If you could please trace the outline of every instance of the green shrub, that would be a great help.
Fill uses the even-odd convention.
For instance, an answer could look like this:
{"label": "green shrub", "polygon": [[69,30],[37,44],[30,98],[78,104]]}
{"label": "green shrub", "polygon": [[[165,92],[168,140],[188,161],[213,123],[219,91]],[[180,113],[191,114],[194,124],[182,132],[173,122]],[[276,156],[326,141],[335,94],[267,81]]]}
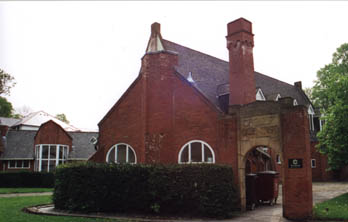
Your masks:
{"label": "green shrub", "polygon": [[54,187],[54,174],[52,173],[32,172],[28,171],[21,171],[17,172],[1,172],[0,175],[0,187],[21,187],[25,188],[26,187],[30,188],[37,187],[43,187],[47,188]]}
{"label": "green shrub", "polygon": [[56,208],[71,211],[95,212],[134,213],[145,214],[168,215],[183,216],[228,217],[237,205],[237,193],[233,181],[232,168],[227,166],[208,164],[182,165],[148,165],[138,164],[134,165],[124,164],[119,165],[111,164],[82,163],[78,164],[63,165],[58,167],[55,173],[56,179],[53,200]]}

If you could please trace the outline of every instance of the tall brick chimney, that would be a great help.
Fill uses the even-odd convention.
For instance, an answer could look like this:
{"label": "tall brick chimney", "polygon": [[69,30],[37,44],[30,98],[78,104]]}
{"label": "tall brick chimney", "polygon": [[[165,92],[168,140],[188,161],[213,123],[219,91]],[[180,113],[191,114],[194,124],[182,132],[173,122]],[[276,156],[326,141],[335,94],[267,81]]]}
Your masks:
{"label": "tall brick chimney", "polygon": [[252,30],[252,23],[243,18],[240,18],[228,24],[228,35],[226,36],[227,42],[227,47],[229,51],[229,61],[230,83],[230,88],[229,105],[238,105],[247,104],[256,101],[256,90],[254,76],[253,49],[254,44]]}

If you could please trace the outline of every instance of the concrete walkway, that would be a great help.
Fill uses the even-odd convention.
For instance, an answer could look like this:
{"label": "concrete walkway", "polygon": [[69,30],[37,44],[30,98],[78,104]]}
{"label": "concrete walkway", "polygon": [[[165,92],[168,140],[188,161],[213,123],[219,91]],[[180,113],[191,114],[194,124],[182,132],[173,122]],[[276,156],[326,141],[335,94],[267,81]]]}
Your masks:
{"label": "concrete walkway", "polygon": [[[70,213],[63,211],[59,211],[54,209],[53,205],[49,205],[37,207],[32,207],[27,209],[33,213],[46,214],[61,216],[78,216],[82,217],[103,218],[119,219],[123,219],[146,222],[148,221],[165,222],[197,222],[201,221],[218,222],[243,222],[247,221],[264,222],[287,222],[291,221],[282,217],[282,205],[281,190],[280,188],[279,197],[276,205],[272,206],[264,205],[258,207],[253,211],[248,211],[236,217],[230,219],[224,220],[196,219],[189,220],[187,219],[164,219],[154,218],[128,217],[124,217],[117,215],[96,213],[94,214],[78,214]],[[334,197],[348,192],[348,182],[328,182],[324,183],[313,183],[313,204],[321,202],[330,199]],[[38,193],[33,195],[47,195],[51,192],[48,192],[48,194]],[[23,194],[18,194],[18,196],[23,196]]]}
{"label": "concrete walkway", "polygon": [[12,197],[27,196],[40,196],[51,195],[54,193],[52,192],[38,192],[34,193],[18,193],[4,194],[0,194],[0,198],[5,197]]}

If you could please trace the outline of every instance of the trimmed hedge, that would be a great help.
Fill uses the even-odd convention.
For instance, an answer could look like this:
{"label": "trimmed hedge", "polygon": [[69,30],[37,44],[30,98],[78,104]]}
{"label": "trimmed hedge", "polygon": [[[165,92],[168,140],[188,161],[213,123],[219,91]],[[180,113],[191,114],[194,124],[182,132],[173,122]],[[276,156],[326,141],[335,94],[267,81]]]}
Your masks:
{"label": "trimmed hedge", "polygon": [[113,164],[80,163],[76,164],[62,165],[57,168],[55,174],[56,178],[53,199],[55,208],[65,210],[87,212],[102,212],[125,213],[147,214],[185,216],[198,216],[220,218],[225,218],[230,216],[233,210],[237,209],[238,201],[238,197],[233,180],[232,168],[228,166],[209,164],[175,165],[148,165],[138,164],[134,165],[124,164],[119,165]]}
{"label": "trimmed hedge", "polygon": [[21,171],[17,172],[1,172],[0,175],[0,187],[7,188],[11,187],[12,188],[20,187],[25,188],[40,188],[38,187],[49,188],[54,187],[54,181],[55,181],[53,173],[30,172],[28,172],[30,171]]}

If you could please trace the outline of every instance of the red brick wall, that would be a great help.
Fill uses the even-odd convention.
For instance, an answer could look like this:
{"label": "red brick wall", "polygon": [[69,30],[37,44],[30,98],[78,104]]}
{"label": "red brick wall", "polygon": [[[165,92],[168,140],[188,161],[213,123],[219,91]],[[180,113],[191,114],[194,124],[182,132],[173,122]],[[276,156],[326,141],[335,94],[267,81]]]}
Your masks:
{"label": "red brick wall", "polygon": [[[281,114],[282,132],[283,154],[284,159],[283,164],[284,168],[283,195],[283,216],[290,219],[302,219],[310,217],[312,213],[312,179],[310,161],[309,127],[306,107],[298,106],[290,110],[286,110]],[[289,159],[297,159],[302,158],[302,168],[289,169],[288,165]]]}
{"label": "red brick wall", "polygon": [[256,99],[255,95],[256,95],[254,75],[253,50],[254,43],[253,39],[252,28],[252,24],[248,21],[242,18],[228,24],[227,47],[229,50],[229,61],[230,77],[229,81],[230,85],[230,92],[229,103],[230,105],[239,104],[247,104],[255,101]]}
{"label": "red brick wall", "polygon": [[143,88],[143,80],[138,78],[121,98],[102,121],[99,125],[98,151],[94,155],[92,160],[98,162],[105,162],[107,153],[112,146],[119,143],[125,143],[130,145],[135,151],[138,162],[145,162],[144,154],[145,156],[144,143],[144,130],[143,128],[144,124],[142,120],[144,118],[143,105],[144,96],[142,92]]}
{"label": "red brick wall", "polygon": [[315,159],[316,161],[316,167],[314,168],[312,168],[312,180],[315,181],[328,181],[333,180],[333,176],[334,176],[332,171],[329,171],[325,170],[329,167],[328,165],[327,156],[320,154],[315,147],[318,143],[319,142],[312,142],[310,143],[311,149],[311,159]]}
{"label": "red brick wall", "polygon": [[72,143],[72,138],[68,135],[66,131],[53,121],[51,120],[41,125],[34,139],[34,145],[39,144],[61,144],[68,145],[70,150],[71,149]]}
{"label": "red brick wall", "polygon": [[234,170],[237,170],[237,151],[236,146],[237,130],[235,117],[228,117],[228,119],[220,119],[220,113],[199,92],[178,74],[175,73],[176,55],[162,52],[145,55],[142,62],[142,67],[140,76],[121,98],[99,125],[100,130],[99,139],[99,149],[97,153],[93,158],[94,161],[105,162],[106,154],[112,145],[122,142],[126,143],[132,146],[136,152],[138,158],[138,162],[152,163],[156,162],[167,163],[177,163],[180,150],[186,143],[192,140],[201,140],[207,143],[213,148],[215,155],[215,159],[217,163],[233,164]]}

